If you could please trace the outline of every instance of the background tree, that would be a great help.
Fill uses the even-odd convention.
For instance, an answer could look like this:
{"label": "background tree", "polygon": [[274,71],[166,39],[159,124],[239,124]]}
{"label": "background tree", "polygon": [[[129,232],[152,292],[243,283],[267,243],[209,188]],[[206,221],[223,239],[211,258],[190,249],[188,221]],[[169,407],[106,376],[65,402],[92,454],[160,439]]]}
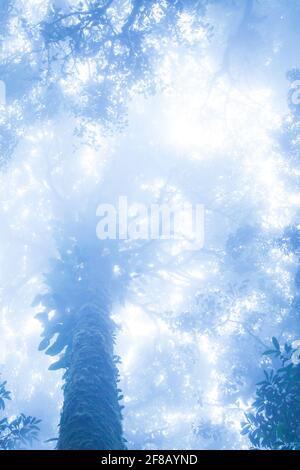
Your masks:
{"label": "background tree", "polygon": [[[285,308],[286,312],[282,317],[280,322],[282,326],[280,341],[276,337],[272,337],[272,348],[267,348],[263,355],[268,359],[264,373],[265,379],[257,383],[256,398],[252,406],[251,412],[246,413],[247,422],[243,422],[243,434],[248,436],[254,448],[280,450],[299,450],[300,442],[299,415],[300,411],[299,404],[300,379],[299,372],[299,343],[298,339],[299,331],[298,325],[299,315],[299,250],[300,246],[299,227],[297,223],[299,216],[298,210],[295,215],[295,224],[285,227],[281,236],[275,243],[284,254],[292,259],[294,267],[291,277],[291,297]],[[279,134],[279,140],[281,148],[287,162],[292,165],[294,170],[299,167],[299,147],[298,143],[299,129],[299,107],[294,98],[298,92],[296,84],[299,77],[299,70],[292,70],[287,75],[291,85],[289,96],[289,112],[284,121]],[[297,177],[292,179],[291,184],[295,191],[299,191],[299,181]],[[284,339],[289,339],[281,347]],[[294,337],[295,341],[290,340]]]}

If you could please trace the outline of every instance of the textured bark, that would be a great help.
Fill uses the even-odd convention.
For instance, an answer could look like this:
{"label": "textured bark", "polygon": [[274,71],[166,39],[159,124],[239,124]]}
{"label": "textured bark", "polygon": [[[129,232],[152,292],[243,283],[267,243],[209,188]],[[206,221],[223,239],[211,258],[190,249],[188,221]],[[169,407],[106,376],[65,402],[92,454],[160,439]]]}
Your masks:
{"label": "textured bark", "polygon": [[88,304],[80,310],[73,332],[73,336],[69,359],[69,366],[65,374],[64,397],[64,403],[60,423],[60,430],[57,448],[61,450],[116,450],[125,448],[124,440],[122,434],[122,423],[121,408],[119,402],[119,391],[117,387],[118,379],[118,373],[113,353],[114,333],[113,323],[109,316],[109,311]]}

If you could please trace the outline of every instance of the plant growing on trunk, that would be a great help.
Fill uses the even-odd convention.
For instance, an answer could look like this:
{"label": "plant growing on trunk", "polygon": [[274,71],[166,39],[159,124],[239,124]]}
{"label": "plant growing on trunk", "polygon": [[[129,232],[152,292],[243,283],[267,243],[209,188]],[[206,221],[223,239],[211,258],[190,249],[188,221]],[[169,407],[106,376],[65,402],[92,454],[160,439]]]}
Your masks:
{"label": "plant growing on trunk", "polygon": [[103,254],[99,242],[95,236],[85,238],[75,237],[69,244],[64,243],[60,246],[58,258],[53,261],[52,268],[45,277],[48,289],[47,293],[36,298],[35,304],[43,304],[44,310],[36,316],[43,324],[44,328],[39,349],[52,356],[59,355],[59,359],[50,366],[50,370],[65,369],[64,377],[64,400],[59,429],[58,449],[125,449],[125,443],[122,430],[122,407],[119,401],[122,397],[120,392],[117,365],[119,358],[114,354],[115,326],[110,316],[112,304],[111,294],[115,291],[112,258]]}

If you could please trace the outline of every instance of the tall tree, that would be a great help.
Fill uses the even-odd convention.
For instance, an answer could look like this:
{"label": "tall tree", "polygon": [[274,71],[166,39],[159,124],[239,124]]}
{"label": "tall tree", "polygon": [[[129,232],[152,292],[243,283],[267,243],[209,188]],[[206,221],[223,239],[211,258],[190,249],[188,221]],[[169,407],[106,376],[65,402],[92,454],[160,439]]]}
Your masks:
{"label": "tall tree", "polygon": [[122,427],[121,405],[118,400],[122,398],[118,385],[118,376],[117,363],[119,359],[113,354],[115,327],[110,317],[114,290],[113,256],[105,256],[105,248],[101,246],[95,235],[95,225],[91,231],[83,221],[63,228],[57,242],[58,256],[52,263],[51,268],[46,276],[47,294],[37,296],[35,303],[44,305],[44,310],[36,316],[44,324],[43,339],[40,345],[40,350],[45,350],[48,355],[55,356],[59,354],[59,359],[50,366],[50,370],[65,369],[64,380],[64,403],[61,416],[57,449],[125,449]]}

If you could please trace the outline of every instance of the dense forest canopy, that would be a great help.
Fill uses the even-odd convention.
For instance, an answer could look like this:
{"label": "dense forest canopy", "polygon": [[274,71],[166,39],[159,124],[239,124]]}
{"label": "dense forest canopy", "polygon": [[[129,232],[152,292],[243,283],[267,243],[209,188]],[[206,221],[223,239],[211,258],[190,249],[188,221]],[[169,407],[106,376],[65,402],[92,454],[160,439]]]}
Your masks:
{"label": "dense forest canopy", "polygon": [[[299,106],[300,66],[298,58],[300,2],[285,0],[0,0],[0,210],[1,214],[0,249],[0,400],[7,380],[14,400],[6,404],[3,432],[8,433],[9,418],[19,416],[29,424],[33,448],[75,448],[194,449],[300,448],[299,407],[299,272],[299,174]],[[100,204],[116,205],[125,195],[132,210],[128,219],[134,223],[136,205],[166,204],[173,207],[184,203],[204,206],[204,246],[194,245],[188,225],[180,227],[181,239],[108,238],[102,241],[96,236]],[[0,449],[5,447],[2,432],[0,414]],[[145,220],[140,218],[138,231],[144,231]]]}

